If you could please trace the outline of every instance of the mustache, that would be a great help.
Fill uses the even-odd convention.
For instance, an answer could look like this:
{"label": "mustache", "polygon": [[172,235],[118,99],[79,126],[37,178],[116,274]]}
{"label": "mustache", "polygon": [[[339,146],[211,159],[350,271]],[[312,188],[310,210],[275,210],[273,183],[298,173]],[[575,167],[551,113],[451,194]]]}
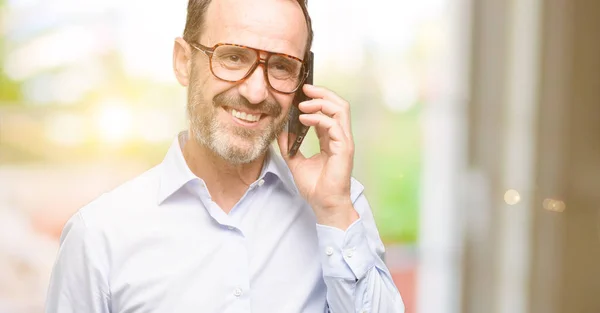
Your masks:
{"label": "mustache", "polygon": [[247,99],[242,96],[238,94],[230,94],[220,93],[213,98],[213,105],[216,107],[229,107],[235,109],[241,109],[246,108],[254,111],[258,111],[265,114],[273,116],[278,116],[282,113],[282,108],[280,104],[275,100],[267,99],[259,103],[254,104],[250,103]]}

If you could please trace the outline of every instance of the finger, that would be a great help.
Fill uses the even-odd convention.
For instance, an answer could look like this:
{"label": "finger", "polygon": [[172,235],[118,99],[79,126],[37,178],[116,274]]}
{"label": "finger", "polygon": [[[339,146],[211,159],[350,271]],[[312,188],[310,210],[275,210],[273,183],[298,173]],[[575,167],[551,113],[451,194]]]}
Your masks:
{"label": "finger", "polygon": [[303,90],[306,95],[307,96],[314,99],[323,99],[331,101],[337,105],[349,110],[349,105],[347,101],[338,95],[334,92],[326,88],[308,84],[303,85]]}
{"label": "finger", "polygon": [[334,92],[326,88],[312,85],[308,84],[303,85],[303,90],[306,95],[314,99],[321,99],[331,101],[334,105],[339,107],[343,113],[345,111],[345,120],[341,123],[348,138],[352,138],[351,127],[351,117],[350,106],[348,102]]}
{"label": "finger", "polygon": [[315,99],[307,101],[299,103],[299,108],[302,112],[307,113],[314,113],[321,112],[337,120],[343,128],[344,132],[348,137],[350,134],[350,125],[349,112],[345,110],[342,106],[337,105],[328,100],[320,99]]}
{"label": "finger", "polygon": [[347,138],[341,126],[337,121],[330,117],[322,114],[318,114],[302,114],[299,118],[301,123],[307,126],[312,126],[316,128],[317,132],[328,133],[329,139],[334,141],[345,142]]}

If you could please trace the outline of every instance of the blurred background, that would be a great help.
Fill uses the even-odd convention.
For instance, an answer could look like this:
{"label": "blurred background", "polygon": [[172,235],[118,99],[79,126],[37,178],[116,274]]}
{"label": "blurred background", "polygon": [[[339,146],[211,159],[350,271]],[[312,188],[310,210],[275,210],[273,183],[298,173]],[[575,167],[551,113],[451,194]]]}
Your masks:
{"label": "blurred background", "polygon": [[[332,89],[351,102],[356,149],[355,176],[365,185],[387,253],[386,260],[410,313],[501,313],[600,313],[600,168],[600,0],[451,0],[389,1],[330,0],[309,2],[315,33],[315,83]],[[86,203],[160,162],[176,133],[185,128],[185,89],[177,84],[171,68],[173,40],[183,32],[187,1],[95,0],[0,0],[0,313],[42,313],[49,275],[58,247],[58,238],[67,219]],[[313,133],[301,148],[309,155],[319,149]]]}

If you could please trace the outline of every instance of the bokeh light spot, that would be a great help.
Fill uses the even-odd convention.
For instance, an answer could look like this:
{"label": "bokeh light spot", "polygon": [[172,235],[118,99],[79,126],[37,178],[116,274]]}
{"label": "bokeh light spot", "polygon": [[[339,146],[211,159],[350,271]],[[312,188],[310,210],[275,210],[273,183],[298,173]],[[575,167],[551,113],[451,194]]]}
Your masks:
{"label": "bokeh light spot", "polygon": [[519,192],[513,189],[507,190],[504,196],[504,201],[509,205],[514,205],[520,202],[521,198]]}

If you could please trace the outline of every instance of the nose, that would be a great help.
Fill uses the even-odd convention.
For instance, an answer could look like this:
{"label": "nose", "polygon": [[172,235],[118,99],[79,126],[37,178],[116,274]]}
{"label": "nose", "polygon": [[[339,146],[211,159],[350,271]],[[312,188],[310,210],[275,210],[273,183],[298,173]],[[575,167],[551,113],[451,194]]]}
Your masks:
{"label": "nose", "polygon": [[265,70],[264,66],[260,63],[255,69],[242,83],[239,87],[239,91],[241,95],[247,99],[250,103],[254,104],[258,104],[267,99],[268,95],[268,86],[266,81],[264,72]]}

